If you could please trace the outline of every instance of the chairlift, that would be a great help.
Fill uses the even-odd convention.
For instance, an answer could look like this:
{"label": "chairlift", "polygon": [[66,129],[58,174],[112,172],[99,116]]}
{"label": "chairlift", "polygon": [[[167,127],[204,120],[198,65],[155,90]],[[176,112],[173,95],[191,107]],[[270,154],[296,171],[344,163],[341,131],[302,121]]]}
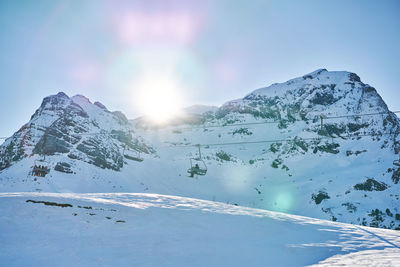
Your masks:
{"label": "chairlift", "polygon": [[50,171],[50,163],[48,162],[44,159],[39,159],[41,160],[35,160],[34,165],[32,168],[32,176],[34,176],[45,177]]}
{"label": "chairlift", "polygon": [[[127,159],[136,161],[141,162],[145,159],[144,158],[140,156],[140,151],[135,151],[130,149],[125,146],[124,147],[123,152],[123,156]],[[133,152],[135,154],[132,154]],[[131,151],[132,153],[130,153]]]}
{"label": "chairlift", "polygon": [[201,155],[200,145],[196,145],[198,148],[199,153],[199,157],[197,158],[190,158],[190,166],[191,166],[187,171],[190,175],[189,177],[193,178],[195,174],[196,175],[199,175],[204,176],[207,172],[207,167]]}

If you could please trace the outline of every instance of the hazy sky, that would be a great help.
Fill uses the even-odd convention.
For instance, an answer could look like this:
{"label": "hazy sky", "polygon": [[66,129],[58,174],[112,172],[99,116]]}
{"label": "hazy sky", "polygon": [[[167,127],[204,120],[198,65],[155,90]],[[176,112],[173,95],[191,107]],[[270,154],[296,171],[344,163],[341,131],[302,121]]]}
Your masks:
{"label": "hazy sky", "polygon": [[133,118],[141,113],[138,102],[144,84],[176,88],[184,105],[199,104],[221,105],[226,101],[241,97],[255,89],[303,75],[319,68],[331,70],[347,70],[357,73],[363,81],[375,87],[392,110],[400,110],[400,1],[337,0],[333,1],[234,0],[158,1],[111,1],[92,0],[59,1],[51,0],[12,1],[0,0],[0,136],[9,136],[28,120],[45,96],[63,91],[69,95],[82,94],[94,101],[100,101],[111,110],[122,110],[128,117]]}

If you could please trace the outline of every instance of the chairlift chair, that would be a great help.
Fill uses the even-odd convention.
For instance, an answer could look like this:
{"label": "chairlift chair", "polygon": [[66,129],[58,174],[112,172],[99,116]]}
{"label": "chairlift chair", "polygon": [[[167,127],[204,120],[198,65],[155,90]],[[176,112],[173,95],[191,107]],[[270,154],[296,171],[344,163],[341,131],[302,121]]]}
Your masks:
{"label": "chairlift chair", "polygon": [[[191,166],[187,171],[190,175],[190,177],[193,177],[195,174],[198,175],[204,176],[207,172],[207,167],[204,161],[204,160],[197,159],[191,158],[190,161]],[[200,161],[202,167],[199,166],[199,165]],[[195,163],[195,162],[199,162],[199,163]]]}
{"label": "chairlift chair", "polygon": [[48,162],[44,160],[35,160],[34,165],[32,169],[32,175],[34,176],[45,177],[50,171],[50,166],[49,162]]}
{"label": "chairlift chair", "polygon": [[197,158],[190,158],[190,165],[191,167],[186,171],[191,175],[188,177],[194,177],[194,175],[198,175],[202,176],[206,175],[207,171],[207,167],[201,155],[200,145],[197,145],[199,152],[199,157]]}

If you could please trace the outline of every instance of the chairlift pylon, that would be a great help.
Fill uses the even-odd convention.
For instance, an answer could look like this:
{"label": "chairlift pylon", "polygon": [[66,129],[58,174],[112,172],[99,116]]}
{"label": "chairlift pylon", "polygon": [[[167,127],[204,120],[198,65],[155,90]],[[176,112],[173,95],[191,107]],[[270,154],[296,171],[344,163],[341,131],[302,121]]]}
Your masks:
{"label": "chairlift pylon", "polygon": [[[200,144],[197,144],[198,149],[199,153],[199,157],[197,158],[190,158],[190,166],[191,166],[187,171],[190,175],[189,177],[193,178],[195,174],[196,175],[199,175],[204,176],[207,172],[207,167],[203,159],[202,158],[200,146]],[[201,168],[200,166],[199,164],[201,164]]]}

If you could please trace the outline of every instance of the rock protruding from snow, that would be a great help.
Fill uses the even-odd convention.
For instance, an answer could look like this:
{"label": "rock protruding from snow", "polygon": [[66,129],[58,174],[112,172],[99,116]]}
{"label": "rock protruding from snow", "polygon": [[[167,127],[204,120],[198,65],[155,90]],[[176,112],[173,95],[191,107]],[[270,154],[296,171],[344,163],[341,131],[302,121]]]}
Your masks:
{"label": "rock protruding from snow", "polygon": [[108,110],[105,105],[104,105],[101,103],[97,101],[93,103],[95,104],[94,105],[98,106],[98,107],[107,111],[108,111]]}
{"label": "rock protruding from snow", "polygon": [[[376,113],[388,113],[378,117],[372,118],[374,121],[362,122],[367,118],[349,117],[345,122],[350,123],[357,124],[364,129],[367,122],[370,126],[375,125],[375,131],[386,130],[390,129],[395,133],[399,127],[399,119],[392,113],[390,113],[387,106],[374,88],[367,84],[362,83],[359,77],[354,73],[343,71],[328,71],[325,69],[320,69],[298,78],[293,79],[283,83],[274,84],[268,87],[256,90],[247,95],[242,99],[231,101],[223,105],[217,112],[217,118],[223,118],[231,113],[242,114],[247,114],[251,115],[257,119],[265,119],[280,122],[282,127],[300,120],[306,121],[312,119],[318,119],[322,115],[326,117]],[[343,125],[335,125],[334,127],[343,128]]]}
{"label": "rock protruding from snow", "polygon": [[[92,104],[89,99],[79,94],[70,98],[64,93],[60,93],[44,98],[40,108],[35,112],[30,121],[26,124],[0,147],[0,171],[25,157],[36,155],[48,156],[64,154],[72,160],[81,160],[99,167],[116,170],[120,170],[124,164],[124,158],[123,151],[127,149],[144,153],[152,153],[153,149],[144,143],[142,139],[133,135],[133,128],[124,114],[118,111],[110,112],[101,103]],[[123,134],[124,138],[120,138]]]}
{"label": "rock protruding from snow", "polygon": [[[362,82],[359,76],[350,72],[321,69],[288,81],[253,91],[242,99],[231,101],[214,111],[202,113],[199,109],[193,114],[183,113],[161,126],[144,118],[128,121],[121,112],[110,112],[82,96],[69,97],[62,93],[46,98],[31,120],[0,147],[0,190],[29,191],[34,190],[53,191],[68,190],[76,192],[123,191],[170,193],[234,203],[243,206],[257,207],[338,221],[383,228],[400,229],[399,191],[400,181],[400,168],[393,164],[400,151],[400,119],[388,110],[387,106],[374,88]],[[45,183],[36,184],[32,179],[25,183],[17,179],[27,174],[38,154],[45,156],[57,169]],[[184,179],[193,161],[198,161],[202,168],[207,168],[207,175],[198,179]],[[154,158],[145,155],[153,152],[153,146],[158,152]],[[122,170],[115,173],[109,170]]]}

